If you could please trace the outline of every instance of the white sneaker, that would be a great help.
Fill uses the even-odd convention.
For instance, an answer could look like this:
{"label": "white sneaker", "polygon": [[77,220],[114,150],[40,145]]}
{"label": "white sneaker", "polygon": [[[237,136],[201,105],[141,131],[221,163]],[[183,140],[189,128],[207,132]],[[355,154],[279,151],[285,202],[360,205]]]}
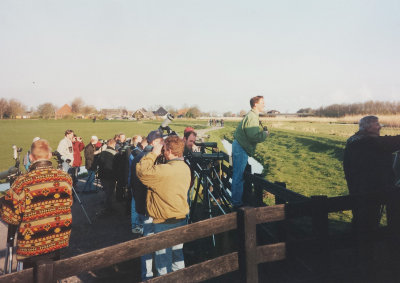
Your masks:
{"label": "white sneaker", "polygon": [[132,233],[137,234],[143,234],[143,228],[139,226],[134,227],[136,228],[132,228]]}

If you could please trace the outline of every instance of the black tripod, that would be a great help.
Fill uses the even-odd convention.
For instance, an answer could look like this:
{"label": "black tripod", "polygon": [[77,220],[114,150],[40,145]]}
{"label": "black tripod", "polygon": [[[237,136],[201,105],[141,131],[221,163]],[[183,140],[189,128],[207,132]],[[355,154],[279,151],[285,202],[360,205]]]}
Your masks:
{"label": "black tripod", "polygon": [[[80,205],[90,225],[91,223],[92,225],[92,223],[85,209],[83,204],[76,191],[74,187],[75,186],[72,186],[72,190],[73,194]],[[61,163],[58,159],[58,164],[57,168],[61,170],[63,170],[62,161]]]}
{"label": "black tripod", "polygon": [[[196,181],[189,192],[193,195],[193,189],[195,192],[195,196],[192,202],[190,195],[189,198],[190,210],[188,222],[193,223],[197,213],[198,200],[201,188],[203,197],[202,201],[203,209],[206,213],[206,218],[213,218],[212,202],[216,204],[220,212],[224,214],[231,212],[232,208],[230,192],[228,190],[223,184],[216,169],[213,162],[202,165],[196,162],[195,164],[189,164],[194,166],[193,169]],[[215,236],[212,235],[213,246],[215,246]]]}

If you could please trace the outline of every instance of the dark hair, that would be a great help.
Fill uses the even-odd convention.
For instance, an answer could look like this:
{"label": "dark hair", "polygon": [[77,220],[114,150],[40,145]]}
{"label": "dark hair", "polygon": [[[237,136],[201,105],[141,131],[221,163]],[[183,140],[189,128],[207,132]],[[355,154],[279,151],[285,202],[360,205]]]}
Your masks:
{"label": "dark hair", "polygon": [[256,104],[258,103],[260,99],[264,99],[264,97],[262,96],[254,96],[256,97],[252,97],[250,100],[250,105],[252,109],[255,105]]}
{"label": "dark hair", "polygon": [[71,133],[75,133],[74,132],[73,130],[66,130],[65,132],[65,136],[66,136]]}
{"label": "dark hair", "polygon": [[178,157],[182,157],[185,145],[184,141],[180,138],[177,136],[170,136],[165,139],[165,146],[167,150],[171,150],[171,153]]}
{"label": "dark hair", "polygon": [[184,138],[188,139],[191,134],[192,134],[196,137],[197,137],[197,133],[194,131],[188,131],[184,133]]}

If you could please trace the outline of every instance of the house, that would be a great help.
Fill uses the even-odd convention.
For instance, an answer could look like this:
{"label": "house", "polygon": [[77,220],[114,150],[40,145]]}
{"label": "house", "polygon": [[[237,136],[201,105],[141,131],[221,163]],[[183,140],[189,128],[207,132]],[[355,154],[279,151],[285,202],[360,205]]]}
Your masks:
{"label": "house", "polygon": [[153,112],[154,115],[158,118],[160,118],[165,119],[167,114],[168,114],[168,111],[167,111],[162,107],[161,106],[158,110],[154,111]]}
{"label": "house", "polygon": [[55,112],[55,116],[56,120],[58,117],[58,119],[63,118],[67,116],[72,115],[72,108],[67,104],[64,105]]}
{"label": "house", "polygon": [[177,116],[176,114],[177,118],[182,118],[186,117],[186,115],[189,109],[188,108],[184,108],[179,110],[178,109]]}
{"label": "house", "polygon": [[123,113],[123,109],[101,109],[100,114],[108,118],[113,117],[122,117]]}
{"label": "house", "polygon": [[155,119],[156,117],[153,112],[147,110],[143,108],[136,110],[132,115],[136,120],[147,119]]}
{"label": "house", "polygon": [[266,112],[268,113],[266,114],[280,114],[280,111],[274,110],[270,110]]}

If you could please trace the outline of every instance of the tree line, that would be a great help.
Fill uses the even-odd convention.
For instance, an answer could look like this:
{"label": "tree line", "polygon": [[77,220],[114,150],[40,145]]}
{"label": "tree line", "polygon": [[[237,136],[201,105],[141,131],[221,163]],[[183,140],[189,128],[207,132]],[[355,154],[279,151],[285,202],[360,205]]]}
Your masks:
{"label": "tree line", "polygon": [[400,113],[400,102],[376,101],[371,100],[363,103],[341,104],[334,104],[324,107],[320,107],[316,109],[308,108],[303,108],[297,111],[298,114],[313,115],[323,117],[342,117],[348,115],[365,115],[369,114],[382,115],[394,115]]}
{"label": "tree line", "polygon": [[[29,115],[32,117],[44,118],[45,119],[54,118],[56,112],[59,107],[49,102],[44,103],[39,105],[35,108],[31,107],[28,111],[28,107],[16,99],[10,99],[0,98],[0,119],[7,118],[11,119],[25,115],[29,110]],[[209,117],[213,116],[218,116],[218,112],[202,112],[198,106],[189,106],[185,105],[179,109],[172,106],[168,106],[162,107],[165,109],[176,117],[181,116],[187,118],[195,118],[203,116]],[[101,115],[101,111],[97,110],[93,105],[86,105],[84,101],[80,98],[75,98],[70,104],[72,112],[72,115],[95,116]],[[162,105],[155,105],[148,108],[147,111],[155,111]],[[125,107],[118,107],[124,115],[129,114]]]}

